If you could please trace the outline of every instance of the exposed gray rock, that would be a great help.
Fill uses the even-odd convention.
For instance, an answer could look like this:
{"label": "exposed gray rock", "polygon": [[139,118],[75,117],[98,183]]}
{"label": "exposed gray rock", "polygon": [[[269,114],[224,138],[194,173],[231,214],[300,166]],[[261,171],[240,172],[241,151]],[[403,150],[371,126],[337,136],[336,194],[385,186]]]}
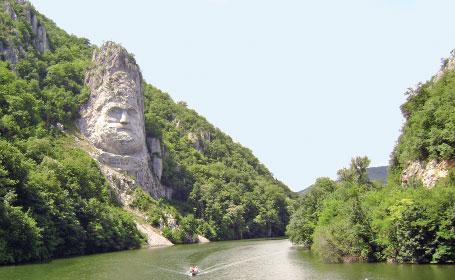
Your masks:
{"label": "exposed gray rock", "polygon": [[163,155],[161,144],[159,139],[154,137],[148,137],[147,140],[152,161],[152,167],[155,174],[158,178],[160,181],[162,175],[163,169],[163,165],[162,161]]}
{"label": "exposed gray rock", "polygon": [[[38,53],[42,54],[50,48],[49,40],[47,36],[47,32],[43,24],[39,21],[35,12],[33,8],[28,1],[23,1],[17,0],[16,2],[19,4],[24,5],[24,14],[26,23],[30,25],[30,28],[32,32],[32,38],[26,39],[33,47]],[[4,59],[12,64],[17,64],[21,57],[25,56],[25,52],[24,47],[27,48],[27,46],[22,46],[21,43],[18,44],[9,39],[4,39],[6,40],[0,42],[0,53]],[[3,5],[4,11],[14,20],[18,20],[18,16],[9,2],[5,2]],[[16,29],[16,37],[21,35]]]}
{"label": "exposed gray rock", "polygon": [[211,241],[205,237],[201,235],[197,235],[197,242],[200,243],[208,243]]}
{"label": "exposed gray rock", "polygon": [[38,25],[36,35],[35,33],[34,44],[35,48],[37,49],[39,53],[43,54],[46,50],[49,50],[49,42],[47,37],[47,33],[45,27],[42,25]]}
{"label": "exposed gray rock", "polygon": [[133,178],[114,169],[113,169],[106,165],[100,165],[102,172],[110,184],[111,186],[111,190],[119,203],[127,208],[133,202],[134,196],[134,192],[137,186],[136,182]]}
{"label": "exposed gray rock", "polygon": [[46,30],[44,26],[38,19],[34,11],[30,6],[29,8],[27,8],[25,12],[25,16],[27,21],[30,25],[31,27],[32,33],[34,36],[33,40],[32,38],[32,43],[35,49],[41,54],[42,54],[47,50],[49,50],[49,43]]}
{"label": "exposed gray rock", "polygon": [[210,142],[211,140],[211,135],[210,131],[201,131],[200,134],[201,140],[204,141]]}
{"label": "exposed gray rock", "polygon": [[402,184],[405,186],[413,180],[417,180],[421,181],[426,188],[432,188],[436,184],[438,180],[447,176],[449,167],[455,167],[455,162],[451,161],[445,161],[437,162],[436,160],[432,160],[427,163],[426,162],[414,161],[409,163],[407,167],[402,174]]}
{"label": "exposed gray rock", "polygon": [[98,50],[94,52],[92,63],[93,67],[87,71],[85,82],[90,90],[90,96],[88,102],[81,107],[80,112],[81,117],[78,122],[78,126],[84,136],[86,136],[94,148],[90,153],[100,164],[103,171],[112,185],[116,184],[118,174],[125,174],[155,198],[171,196],[171,190],[163,186],[152,170],[151,159],[145,142],[144,113],[144,101],[142,85],[142,76],[140,70],[133,57],[121,46],[112,42],[107,42]]}
{"label": "exposed gray rock", "polygon": [[211,141],[211,135],[210,131],[202,131],[198,134],[194,132],[191,132],[187,134],[188,139],[193,145],[194,148],[200,152],[203,152],[206,147],[207,143]]}
{"label": "exposed gray rock", "polygon": [[4,9],[7,14],[11,17],[11,19],[15,20],[17,19],[17,15],[14,10],[10,3],[9,2],[5,2],[4,5]]}
{"label": "exposed gray rock", "polygon": [[[11,62],[9,63],[15,64],[18,62],[19,56],[19,49],[14,47],[12,42],[5,42],[0,40],[0,52],[5,60]],[[17,15],[9,2],[4,2],[3,7],[4,11],[14,20],[17,20]]]}
{"label": "exposed gray rock", "polygon": [[162,228],[165,226],[169,227],[171,229],[175,229],[179,227],[179,225],[175,217],[172,215],[168,213],[167,212],[164,216],[165,220],[163,220],[161,219],[160,223],[160,227]]}
{"label": "exposed gray rock", "polygon": [[19,58],[19,54],[20,54],[18,49],[13,47],[10,43],[5,43],[1,41],[0,42],[0,52],[3,56],[5,60],[13,64],[15,64],[17,63]]}
{"label": "exposed gray rock", "polygon": [[436,81],[440,79],[443,75],[449,71],[454,70],[455,68],[455,49],[450,52],[450,56],[447,58],[443,60],[442,64],[440,69],[433,78],[434,81]]}

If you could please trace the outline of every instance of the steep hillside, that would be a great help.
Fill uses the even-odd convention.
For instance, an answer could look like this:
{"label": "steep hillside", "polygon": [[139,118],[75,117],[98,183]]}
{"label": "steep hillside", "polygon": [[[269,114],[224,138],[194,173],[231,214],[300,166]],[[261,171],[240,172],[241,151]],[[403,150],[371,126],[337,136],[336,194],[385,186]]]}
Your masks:
{"label": "steep hillside", "polygon": [[254,156],[251,151],[237,143],[233,142],[231,138],[210,124],[193,110],[187,108],[184,102],[177,103],[173,102],[169,95],[147,84],[145,88],[146,108],[145,112],[146,120],[146,131],[150,137],[156,137],[164,143],[161,155],[155,155],[161,159],[162,169],[161,182],[177,191],[175,197],[183,211],[190,211],[198,218],[208,222],[200,232],[213,239],[226,239],[262,236],[282,235],[288,219],[286,204],[291,192],[285,185],[273,178],[270,172]]}
{"label": "steep hillside", "polygon": [[333,181],[326,178],[319,178],[311,188],[298,200],[296,209],[287,228],[287,233],[291,240],[312,250],[327,262],[366,262],[383,261],[405,263],[455,263],[455,173],[453,169],[455,152],[455,58],[451,57],[444,62],[440,72],[427,82],[407,92],[408,98],[401,108],[406,119],[400,138],[392,154],[390,173],[386,185],[378,181],[372,182],[368,169],[369,159],[359,157],[353,158],[349,167],[338,170],[338,181]]}
{"label": "steep hillside", "polygon": [[391,163],[392,171],[392,180],[401,181],[405,184],[421,181],[426,187],[433,187],[439,178],[447,176],[450,166],[455,167],[455,63],[455,58],[452,56],[445,60],[439,72],[427,82],[420,84],[415,88],[410,88],[406,93],[408,97],[406,101],[401,107],[402,112],[406,120],[400,137],[393,153]]}
{"label": "steep hillside", "polygon": [[77,117],[78,108],[86,99],[87,93],[83,86],[84,73],[93,48],[86,40],[71,36],[56,27],[52,22],[36,12],[29,4],[22,1],[0,1],[0,43],[1,47],[0,82],[0,264],[17,263],[67,256],[140,247],[141,239],[132,217],[117,206],[111,197],[109,187],[94,161],[85,153],[76,148],[73,138],[62,133],[62,129],[74,127],[73,122]]}
{"label": "steep hillside", "polygon": [[182,103],[175,103],[168,95],[148,84],[144,84],[146,133],[153,169],[161,184],[173,190],[172,200],[155,199],[139,188],[134,191],[130,214],[122,208],[96,162],[88,155],[75,125],[81,105],[86,104],[91,91],[83,84],[95,46],[85,39],[69,35],[23,0],[2,0],[0,4],[0,131],[0,264],[18,263],[66,256],[135,248],[143,242],[134,222],[139,219],[157,228],[174,243],[193,242],[193,235],[202,234],[211,239],[228,239],[282,235],[288,220],[287,206],[291,193],[285,185],[275,179],[250,151],[238,144]]}

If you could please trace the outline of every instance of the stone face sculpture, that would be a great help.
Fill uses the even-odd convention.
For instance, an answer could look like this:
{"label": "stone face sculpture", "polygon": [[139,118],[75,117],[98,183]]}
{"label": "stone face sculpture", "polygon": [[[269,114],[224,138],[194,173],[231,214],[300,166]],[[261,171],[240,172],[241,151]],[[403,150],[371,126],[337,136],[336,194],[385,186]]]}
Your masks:
{"label": "stone face sculpture", "polygon": [[142,78],[140,70],[133,57],[121,46],[112,42],[107,42],[100,49],[95,51],[92,60],[92,66],[87,73],[85,81],[90,90],[90,96],[88,101],[80,110],[81,119],[77,122],[81,132],[93,146],[92,155],[100,164],[103,171],[111,183],[123,174],[130,176],[146,191],[155,197],[170,196],[170,191],[160,184],[159,180],[151,168],[151,159],[146,144],[144,120],[144,103],[142,87]]}

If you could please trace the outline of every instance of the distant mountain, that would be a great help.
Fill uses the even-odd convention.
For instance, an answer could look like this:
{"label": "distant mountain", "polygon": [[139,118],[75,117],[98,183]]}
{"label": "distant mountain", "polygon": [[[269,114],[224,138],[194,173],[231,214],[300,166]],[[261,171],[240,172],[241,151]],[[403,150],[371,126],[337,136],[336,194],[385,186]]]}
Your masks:
{"label": "distant mountain", "polygon": [[385,183],[387,181],[388,171],[388,166],[381,166],[377,167],[372,167],[367,169],[369,179],[372,181],[381,181]]}
{"label": "distant mountain", "polygon": [[[368,175],[370,180],[373,181],[380,181],[385,183],[387,181],[388,171],[388,166],[380,166],[378,167],[373,167],[367,168]],[[309,186],[304,189],[300,191],[297,192],[298,195],[303,195],[310,191],[312,186]]]}
{"label": "distant mountain", "polygon": [[310,191],[311,190],[311,186],[307,187],[306,188],[302,190],[297,192],[298,195],[303,195]]}

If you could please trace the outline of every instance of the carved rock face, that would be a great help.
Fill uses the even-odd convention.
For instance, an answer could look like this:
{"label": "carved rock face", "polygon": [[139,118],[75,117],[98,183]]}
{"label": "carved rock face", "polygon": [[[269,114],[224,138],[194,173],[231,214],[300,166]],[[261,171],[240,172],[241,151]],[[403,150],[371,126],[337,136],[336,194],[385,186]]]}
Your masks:
{"label": "carved rock face", "polygon": [[[101,164],[102,170],[108,178],[114,178],[113,174],[120,173],[130,175],[145,190],[155,197],[170,196],[170,191],[160,184],[156,174],[152,172],[150,156],[146,144],[144,118],[144,104],[142,88],[142,78],[139,68],[134,60],[122,46],[107,41],[100,49],[95,51],[92,60],[92,66],[87,73],[85,83],[90,88],[90,96],[88,101],[80,110],[81,118],[78,123],[79,128],[95,149],[89,153]],[[113,186],[116,180],[112,179],[111,182]]]}
{"label": "carved rock face", "polygon": [[146,151],[144,126],[142,86],[141,74],[138,67],[126,51],[118,45],[108,42],[95,52],[93,59],[93,67],[87,72],[86,83],[90,89],[90,98],[88,103],[82,108],[81,113],[82,118],[80,123],[81,131],[86,135],[96,148],[106,152],[118,155],[132,155]]}
{"label": "carved rock face", "polygon": [[98,99],[95,103],[95,111],[89,125],[93,128],[90,138],[96,147],[111,153],[123,155],[133,154],[141,151],[145,140],[144,131],[144,120],[142,115],[143,109],[139,106],[141,105],[138,99],[138,94],[140,94],[140,86],[136,85],[134,81],[128,78],[128,75],[124,72],[117,72],[105,82],[104,82],[98,93]]}

